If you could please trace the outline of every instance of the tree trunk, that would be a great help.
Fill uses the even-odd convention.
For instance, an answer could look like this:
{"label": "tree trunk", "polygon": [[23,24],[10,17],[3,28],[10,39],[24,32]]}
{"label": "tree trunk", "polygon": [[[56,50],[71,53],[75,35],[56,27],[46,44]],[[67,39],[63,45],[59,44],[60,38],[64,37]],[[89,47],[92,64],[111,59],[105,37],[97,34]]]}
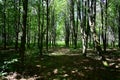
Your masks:
{"label": "tree trunk", "polygon": [[31,27],[30,23],[31,25],[31,20],[29,16],[28,18],[28,22],[26,30],[27,28],[26,32],[28,33],[26,34],[27,38],[26,36],[27,40],[27,47],[29,50],[30,46],[30,25]]}
{"label": "tree trunk", "polygon": [[38,0],[38,44],[39,52],[41,52],[41,46],[40,48],[41,44],[40,40],[41,38],[41,33],[40,35],[41,31],[40,33],[41,29],[40,24],[41,26],[40,17],[40,3],[41,5],[40,0]]}
{"label": "tree trunk", "polygon": [[42,55],[43,51],[43,42],[44,34],[43,30],[44,24],[44,13],[45,15],[44,10],[43,1],[45,0],[42,0],[42,17],[41,30],[41,34],[40,32],[41,36],[40,43],[41,43],[40,48],[40,55]]}
{"label": "tree trunk", "polygon": [[118,8],[119,17],[119,21],[118,30],[118,45],[120,49],[120,5]]}
{"label": "tree trunk", "polygon": [[[52,29],[52,46],[54,46],[55,48],[56,42],[56,27],[55,23],[56,25],[55,18],[55,8],[53,6],[52,11],[51,17],[52,15],[51,20],[51,26],[53,26]],[[54,6],[54,3],[53,4]]]}
{"label": "tree trunk", "polygon": [[49,2],[50,1],[46,0],[47,10],[46,8],[47,12],[47,17],[46,15],[47,18],[46,30],[47,28],[46,32],[47,30],[46,35],[46,50],[48,53],[48,33],[49,21]]}
{"label": "tree trunk", "polygon": [[3,39],[4,45],[4,49],[6,49],[6,43],[7,45],[6,38],[6,0],[4,0],[4,8],[3,21]]}
{"label": "tree trunk", "polygon": [[79,0],[78,3],[80,6],[78,9],[79,13],[80,24],[82,37],[82,44],[83,50],[82,48],[83,51],[82,52],[84,56],[86,56],[87,44],[87,36],[86,32],[87,34],[86,29],[86,20],[87,22],[86,18],[87,12],[86,13],[87,2],[83,0],[82,1],[82,2]]}
{"label": "tree trunk", "polygon": [[25,51],[26,37],[26,28],[27,20],[27,16],[28,4],[28,0],[23,0],[23,18],[22,16],[23,19],[22,26],[23,24],[22,29],[22,34],[21,39],[20,52],[21,62],[22,64],[20,65],[24,65],[24,63]]}
{"label": "tree trunk", "polygon": [[[93,5],[94,1],[94,0],[91,0],[91,8],[89,14],[89,22],[90,28],[92,35],[95,45],[95,47],[97,51],[98,54],[100,54],[98,55],[102,57],[100,58],[104,61],[106,61],[105,57],[103,56],[103,52],[101,47],[100,44],[99,40],[97,36],[97,34],[95,28],[95,23],[94,19],[95,21],[94,11],[95,10],[93,10],[95,6],[93,6],[94,4]],[[95,1],[95,2],[96,2],[97,1]]]}
{"label": "tree trunk", "polygon": [[70,29],[68,23],[70,21],[67,20],[67,16],[65,19],[65,41],[66,47],[69,47],[69,41],[70,33]]}
{"label": "tree trunk", "polygon": [[[20,11],[20,7],[19,8],[19,9],[18,11],[17,9],[16,2],[15,0],[14,1],[14,5],[15,15],[15,19],[14,17],[15,23],[14,22],[15,26],[14,24],[15,28],[15,35],[16,33],[15,40],[15,49],[17,52],[18,48],[18,35],[19,31],[18,28],[20,24]],[[19,5],[20,6],[20,3],[22,1],[19,0]],[[19,14],[17,14],[17,11],[19,12]],[[18,15],[18,19],[17,17]]]}
{"label": "tree trunk", "polygon": [[105,29],[104,42],[104,52],[106,52],[107,42],[107,34],[106,36],[107,28],[107,16],[108,18],[107,13],[107,2],[109,1],[106,0],[105,9]]}
{"label": "tree trunk", "polygon": [[102,35],[103,47],[104,45],[104,28],[103,27],[104,23],[102,22],[104,22],[103,15],[103,2],[101,0],[100,4],[101,8],[101,18],[102,30]]}

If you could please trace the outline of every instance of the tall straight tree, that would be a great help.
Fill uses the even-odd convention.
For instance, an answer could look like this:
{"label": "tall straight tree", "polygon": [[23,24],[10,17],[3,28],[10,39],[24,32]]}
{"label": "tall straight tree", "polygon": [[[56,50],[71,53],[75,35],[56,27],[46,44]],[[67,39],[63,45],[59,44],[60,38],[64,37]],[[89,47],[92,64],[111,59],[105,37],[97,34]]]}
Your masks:
{"label": "tall straight tree", "polygon": [[[102,33],[102,39],[104,43],[104,29],[103,28],[104,24],[103,21],[104,23],[103,14],[103,2],[101,0],[100,4],[101,8],[101,21]],[[100,39],[99,38],[99,40],[100,40]]]}
{"label": "tall straight tree", "polygon": [[120,6],[119,4],[118,9],[119,18],[118,23],[119,23],[118,28],[118,38],[119,36],[118,41],[118,45],[120,49]]}
{"label": "tall straight tree", "polygon": [[41,40],[40,42],[41,36],[40,32],[41,30],[41,26],[40,28],[41,23],[40,18],[40,0],[38,0],[38,44],[39,52],[41,52],[41,46],[40,48],[41,44]]}
{"label": "tall straight tree", "polygon": [[108,0],[106,0],[105,5],[105,28],[104,32],[105,30],[104,39],[104,44],[103,42],[104,46],[104,52],[106,52],[107,40],[107,34],[106,36],[107,28],[107,19],[108,15],[107,17],[107,12]]}
{"label": "tall straight tree", "polygon": [[[87,20],[86,25],[87,23],[86,28],[87,28],[86,31],[86,48],[88,48],[88,36],[90,36],[90,42],[89,42],[91,45],[91,37],[89,24],[89,9],[90,7],[89,0],[86,2],[86,8],[87,6],[86,12]],[[95,13],[95,15],[96,15],[96,14]]]}
{"label": "tall straight tree", "polygon": [[52,39],[52,47],[55,47],[56,43],[56,24],[55,19],[56,15],[55,17],[55,11],[54,0],[53,0],[53,4],[51,5],[53,5],[51,9],[51,26],[52,30],[51,33],[52,37],[51,35]]}
{"label": "tall straight tree", "polygon": [[[107,7],[108,1],[106,0],[105,1],[101,0],[100,4],[101,8],[101,18],[102,28],[102,32],[103,46],[104,52],[106,52],[106,47],[107,45],[106,46],[107,38],[106,32],[107,30],[107,16],[108,18],[107,13]],[[105,19],[104,17],[105,15]],[[105,5],[106,6],[104,6],[104,5]],[[105,7],[105,10],[104,8]]]}
{"label": "tall straight tree", "polygon": [[18,47],[18,35],[19,31],[20,19],[20,8],[21,0],[19,0],[19,8],[17,10],[17,4],[16,0],[14,0],[14,7],[15,15],[14,13],[15,17],[14,16],[15,24],[14,23],[15,30],[15,48],[17,51]]}
{"label": "tall straight tree", "polygon": [[74,46],[75,49],[77,47],[76,36],[76,31],[75,26],[76,28],[75,23],[74,11],[74,7],[75,3],[74,0],[70,0],[70,22],[71,20],[70,24],[71,22],[72,34],[72,42]]}
{"label": "tall straight tree", "polygon": [[64,21],[65,25],[65,43],[66,47],[69,47],[70,36],[70,32],[69,21],[69,17],[68,19],[67,14],[65,14],[66,18],[65,16],[65,23]]}
{"label": "tall straight tree", "polygon": [[93,39],[95,43],[95,47],[97,51],[97,52],[99,55],[99,57],[100,55],[103,62],[107,60],[106,59],[103,54],[102,48],[101,48],[99,40],[95,29],[95,15],[94,14],[96,10],[94,10],[95,5],[96,1],[97,0],[90,0],[91,2],[90,1],[91,5],[89,13],[89,22],[90,30],[92,34]]}
{"label": "tall straight tree", "polygon": [[47,19],[46,30],[46,49],[48,52],[48,33],[49,21],[49,0],[46,0],[47,9],[46,7],[47,13],[47,17],[46,15]]}
{"label": "tall straight tree", "polygon": [[[65,19],[64,17],[65,30],[65,46],[68,47],[69,47],[70,43],[70,26],[71,22],[70,21],[70,17],[67,15],[71,15],[69,13],[69,7],[66,7],[65,14],[64,13]],[[67,6],[69,6],[69,1],[71,0],[67,0]]]}
{"label": "tall straight tree", "polygon": [[4,7],[3,12],[4,10],[3,15],[3,37],[4,49],[6,49],[6,42],[7,44],[6,39],[6,0],[4,0]]}
{"label": "tall straight tree", "polygon": [[86,9],[87,5],[87,1],[85,0],[78,0],[78,7],[79,5],[78,10],[78,14],[80,22],[80,26],[82,38],[82,49],[83,47],[82,52],[84,56],[86,56],[87,44],[87,35],[86,32],[87,34],[86,29],[87,31],[86,25],[87,19],[86,21],[87,17],[86,14],[87,16],[87,10],[86,12],[87,8]]}
{"label": "tall straight tree", "polygon": [[24,59],[25,51],[26,37],[26,28],[27,20],[27,16],[28,4],[28,0],[23,0],[23,14],[22,19],[23,17],[22,26],[22,34],[21,39],[20,52],[21,62],[24,66]]}

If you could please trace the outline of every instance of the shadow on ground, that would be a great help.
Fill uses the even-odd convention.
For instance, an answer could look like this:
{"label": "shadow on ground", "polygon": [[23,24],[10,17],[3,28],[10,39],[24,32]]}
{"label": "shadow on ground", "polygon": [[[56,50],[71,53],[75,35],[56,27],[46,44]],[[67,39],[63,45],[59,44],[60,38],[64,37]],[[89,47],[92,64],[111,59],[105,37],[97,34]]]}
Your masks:
{"label": "shadow on ground", "polygon": [[[22,74],[19,73],[21,69],[20,70],[20,65],[23,65],[18,63],[20,62],[18,62],[11,64],[11,65],[13,69],[14,70],[10,69],[6,72],[9,73],[3,77],[4,76],[0,77],[9,80],[17,79],[34,80],[120,80],[120,69],[118,68],[111,67],[107,67],[103,66],[102,62],[99,60],[94,59],[89,57],[84,57],[78,54],[76,53],[80,53],[77,51],[73,51],[66,49],[62,50],[59,50],[55,52],[52,52],[48,55],[44,55],[41,57],[26,57],[25,69],[22,72]],[[70,51],[70,54],[77,54],[78,55],[63,55],[64,52],[67,54],[69,54]],[[55,53],[59,54],[60,52],[62,55],[55,55]],[[112,59],[114,63],[115,59]],[[108,54],[106,57],[109,58]],[[12,57],[10,54],[9,57]],[[9,56],[5,57],[8,58],[8,57]],[[116,61],[119,62],[119,60]],[[119,59],[118,57],[117,59]],[[7,53],[8,55],[8,52]]]}

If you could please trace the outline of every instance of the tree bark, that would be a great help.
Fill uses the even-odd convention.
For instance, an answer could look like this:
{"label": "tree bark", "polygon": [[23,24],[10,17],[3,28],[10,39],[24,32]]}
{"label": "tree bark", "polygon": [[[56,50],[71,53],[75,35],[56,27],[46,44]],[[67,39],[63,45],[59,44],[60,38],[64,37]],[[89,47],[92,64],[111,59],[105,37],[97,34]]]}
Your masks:
{"label": "tree bark", "polygon": [[4,49],[6,49],[6,43],[7,45],[6,38],[6,0],[4,0],[4,8],[3,21],[3,39],[4,45]]}
{"label": "tree bark", "polygon": [[47,18],[46,30],[47,28],[46,32],[47,30],[46,35],[46,50],[48,53],[48,33],[49,21],[49,2],[50,1],[46,0],[47,10],[46,8],[47,12],[47,17],[46,15]]}
{"label": "tree bark", "polygon": [[[15,20],[14,18],[15,22],[15,26],[14,24],[15,28],[15,35],[16,33],[15,40],[15,49],[17,52],[18,48],[18,35],[19,31],[20,19],[20,6],[18,10],[17,9],[17,5],[16,7],[17,4],[15,0],[14,0],[14,4],[15,16]],[[21,3],[21,0],[19,0],[19,7]],[[17,17],[18,17],[18,18],[17,19]]]}
{"label": "tree bark", "polygon": [[[90,28],[92,35],[95,45],[95,47],[97,51],[98,54],[100,54],[98,55],[102,57],[100,58],[104,61],[106,61],[105,57],[103,56],[103,52],[101,47],[100,44],[97,34],[95,28],[95,23],[94,19],[95,21],[94,11],[95,10],[93,10],[95,6],[93,6],[94,4],[93,5],[94,1],[94,0],[91,0],[91,8],[89,14],[89,22]],[[96,2],[97,1],[95,1],[95,2]]]}
{"label": "tree bark", "polygon": [[66,15],[65,22],[65,41],[66,47],[69,47],[69,43],[70,31],[69,22],[68,24],[69,20],[68,21],[67,17]]}
{"label": "tree bark", "polygon": [[118,8],[119,17],[119,21],[118,30],[118,46],[120,49],[120,5]]}
{"label": "tree bark", "polygon": [[44,13],[45,15],[43,3],[44,0],[42,0],[42,21],[41,26],[41,30],[40,35],[41,33],[40,39],[41,37],[40,41],[41,45],[40,46],[40,55],[42,55],[43,51],[43,43],[44,33],[43,29],[44,25]]}
{"label": "tree bark", "polygon": [[40,3],[41,5],[40,0],[38,0],[38,44],[39,52],[41,52],[41,46],[40,48],[41,44],[41,41],[40,43],[41,38],[41,34],[39,33],[41,33],[41,29],[40,24],[41,26],[40,17]]}
{"label": "tree bark", "polygon": [[22,19],[23,17],[22,26],[22,34],[21,39],[20,52],[21,62],[22,64],[20,65],[24,65],[25,49],[26,39],[26,28],[27,20],[27,16],[28,4],[28,0],[23,0],[23,14]]}
{"label": "tree bark", "polygon": [[87,31],[86,26],[86,20],[87,22],[86,17],[87,14],[86,9],[87,5],[87,1],[81,0],[83,1],[79,0],[78,1],[78,3],[80,7],[78,9],[79,17],[81,30],[82,40],[82,49],[83,47],[82,52],[84,56],[86,56],[87,44],[87,32],[86,29]]}

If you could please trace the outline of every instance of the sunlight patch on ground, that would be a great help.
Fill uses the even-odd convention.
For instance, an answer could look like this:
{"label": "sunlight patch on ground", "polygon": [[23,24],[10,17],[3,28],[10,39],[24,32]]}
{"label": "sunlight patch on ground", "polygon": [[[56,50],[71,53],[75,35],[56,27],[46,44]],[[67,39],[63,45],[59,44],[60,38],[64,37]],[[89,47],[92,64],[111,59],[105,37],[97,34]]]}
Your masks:
{"label": "sunlight patch on ground", "polygon": [[68,49],[63,49],[65,48],[58,50],[53,52],[49,54],[50,56],[54,55],[57,56],[64,55],[69,52],[71,51]]}
{"label": "sunlight patch on ground", "polygon": [[53,72],[55,74],[59,73],[58,72],[58,69],[54,69]]}

